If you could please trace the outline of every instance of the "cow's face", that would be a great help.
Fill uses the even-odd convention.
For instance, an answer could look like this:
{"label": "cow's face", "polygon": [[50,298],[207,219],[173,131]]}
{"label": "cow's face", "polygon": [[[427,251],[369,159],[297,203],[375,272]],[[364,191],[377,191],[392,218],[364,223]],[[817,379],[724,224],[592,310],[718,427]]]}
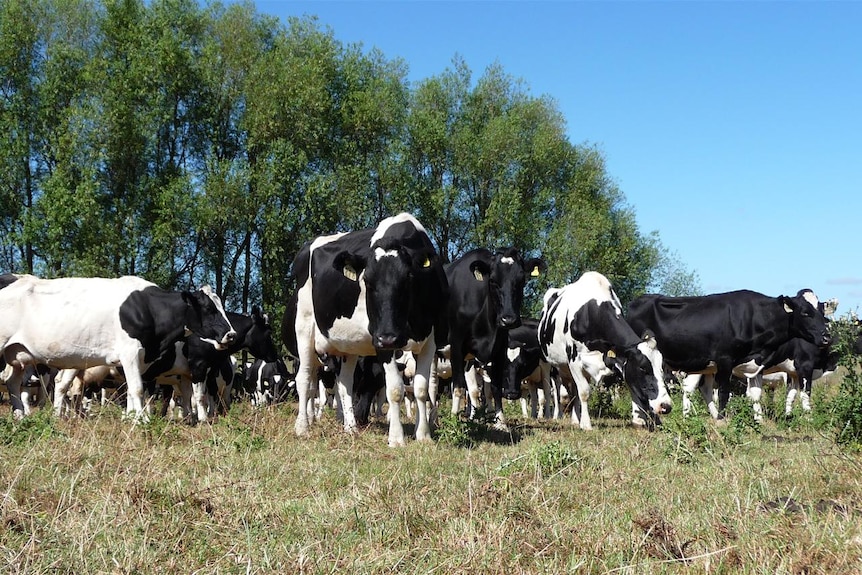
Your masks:
{"label": "cow's face", "polygon": [[252,325],[245,338],[246,347],[255,357],[263,360],[267,363],[275,362],[279,360],[279,354],[272,337],[272,329],[267,315],[263,313],[259,307],[255,306],[251,312]]}
{"label": "cow's face", "polygon": [[544,262],[538,258],[524,260],[516,249],[511,248],[496,252],[490,265],[482,260],[474,261],[471,267],[474,277],[479,281],[486,281],[488,285],[490,303],[495,313],[497,320],[497,327],[507,329],[518,327],[521,323],[520,314],[523,298],[524,287],[528,277],[537,277],[545,267]]}
{"label": "cow's face", "polygon": [[412,301],[414,282],[433,282],[435,275],[434,268],[437,257],[433,250],[408,249],[395,243],[382,240],[376,243],[364,270],[364,281],[366,293],[366,306],[372,343],[377,350],[392,350],[404,348],[407,344],[410,336],[409,321],[411,306],[426,303]]}
{"label": "cow's face", "polygon": [[194,292],[182,292],[183,299],[186,303],[186,328],[197,335],[203,340],[213,345],[216,349],[225,350],[236,338],[237,334],[228,319],[219,296],[213,292],[209,286],[205,286]]}
{"label": "cow's face", "polygon": [[644,413],[658,415],[670,413],[673,404],[664,384],[662,368],[663,358],[656,345],[654,336],[648,332],[638,345],[627,350],[624,369],[625,379],[632,393],[632,400]]}
{"label": "cow's face", "polygon": [[810,290],[800,290],[795,297],[780,296],[779,301],[783,304],[785,312],[790,315],[791,334],[795,337],[799,337],[821,347],[831,344],[831,336],[828,330],[828,326],[816,295]]}
{"label": "cow's face", "polygon": [[522,346],[507,346],[506,355],[506,362],[503,375],[503,394],[507,399],[514,400],[520,398],[521,394],[522,367],[525,361]]}

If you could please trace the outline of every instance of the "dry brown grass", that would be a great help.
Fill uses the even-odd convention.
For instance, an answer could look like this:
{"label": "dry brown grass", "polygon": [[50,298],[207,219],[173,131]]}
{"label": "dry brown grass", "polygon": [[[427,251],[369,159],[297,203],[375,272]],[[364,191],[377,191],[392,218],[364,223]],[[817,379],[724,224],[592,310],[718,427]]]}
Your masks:
{"label": "dry brown grass", "polygon": [[559,424],[517,421],[513,436],[496,435],[471,449],[411,442],[403,449],[387,449],[384,424],[378,423],[354,437],[346,436],[330,414],[305,440],[293,435],[294,408],[290,405],[260,412],[241,404],[216,424],[191,427],[160,422],[134,427],[111,411],[86,420],[57,421],[41,416],[34,425],[47,433],[19,436],[5,428],[12,440],[0,461],[0,565],[6,573],[480,573],[484,574],[541,573],[862,573],[862,489],[859,458],[842,453],[817,432],[787,432],[767,424],[766,438],[753,434],[737,447],[723,442],[720,427],[706,423],[711,447],[684,464],[671,455],[672,433],[635,431],[618,420],[601,420],[590,434]]}

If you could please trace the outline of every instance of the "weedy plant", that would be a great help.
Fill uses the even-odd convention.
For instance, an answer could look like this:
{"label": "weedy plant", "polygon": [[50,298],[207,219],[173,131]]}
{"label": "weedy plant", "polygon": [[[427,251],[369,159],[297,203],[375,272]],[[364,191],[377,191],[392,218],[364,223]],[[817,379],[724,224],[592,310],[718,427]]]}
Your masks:
{"label": "weedy plant", "polygon": [[50,409],[43,409],[30,416],[20,420],[13,418],[11,414],[0,419],[0,445],[9,446],[20,446],[29,444],[39,439],[46,439],[56,437],[63,437],[63,433],[55,426],[56,420],[52,415]]}
{"label": "weedy plant", "polygon": [[847,371],[843,378],[838,392],[832,399],[829,405],[829,409],[832,415],[834,431],[834,437],[837,444],[846,448],[858,451],[862,450],[862,370],[858,361],[853,361],[851,357],[845,364]]}

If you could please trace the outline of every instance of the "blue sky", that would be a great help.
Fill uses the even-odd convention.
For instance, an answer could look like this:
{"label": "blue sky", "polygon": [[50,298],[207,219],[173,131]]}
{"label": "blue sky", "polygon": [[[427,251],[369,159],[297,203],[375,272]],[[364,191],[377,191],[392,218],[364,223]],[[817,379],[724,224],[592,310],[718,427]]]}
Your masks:
{"label": "blue sky", "polygon": [[445,71],[456,54],[462,57],[478,79],[489,65],[498,62],[508,74],[523,81],[533,96],[552,96],[565,117],[571,142],[597,145],[605,154],[608,170],[635,211],[641,232],[658,231],[664,245],[678,256],[684,267],[697,272],[705,293],[747,288],[772,295],[791,294],[804,287],[813,288],[822,299],[838,297],[840,314],[862,310],[862,17],[861,2],[473,2],[257,1],[257,11],[282,17],[313,15],[344,44],[361,43],[367,51],[376,46],[388,59],[403,58],[409,67],[409,80],[418,81]]}

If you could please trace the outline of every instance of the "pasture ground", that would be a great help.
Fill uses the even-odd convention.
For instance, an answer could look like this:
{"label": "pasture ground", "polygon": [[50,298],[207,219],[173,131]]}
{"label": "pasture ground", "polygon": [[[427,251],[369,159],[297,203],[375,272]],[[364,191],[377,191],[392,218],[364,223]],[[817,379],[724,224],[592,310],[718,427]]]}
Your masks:
{"label": "pasture ground", "polygon": [[656,433],[630,428],[622,418],[596,417],[592,433],[572,429],[569,423],[524,421],[511,410],[512,434],[444,418],[436,443],[409,442],[404,449],[387,448],[385,423],[375,423],[354,437],[345,435],[331,412],[304,440],[293,436],[294,404],[256,411],[244,402],[214,424],[190,427],[157,419],[141,426],[122,421],[116,409],[107,409],[86,420],[56,420],[43,412],[21,423],[0,419],[0,486],[0,571],[13,574],[326,573],[500,574],[583,573],[744,573],[749,574],[862,573],[862,457],[838,449],[829,436],[800,418],[792,425],[767,421],[757,431],[741,417],[719,425],[701,416],[683,420],[676,411]]}

